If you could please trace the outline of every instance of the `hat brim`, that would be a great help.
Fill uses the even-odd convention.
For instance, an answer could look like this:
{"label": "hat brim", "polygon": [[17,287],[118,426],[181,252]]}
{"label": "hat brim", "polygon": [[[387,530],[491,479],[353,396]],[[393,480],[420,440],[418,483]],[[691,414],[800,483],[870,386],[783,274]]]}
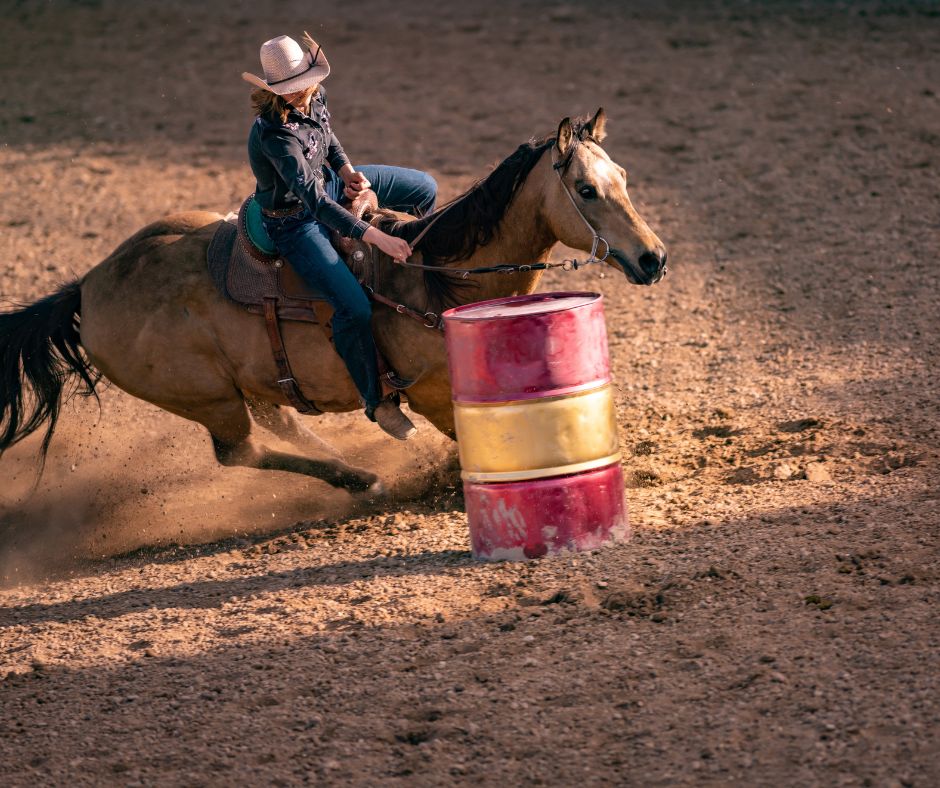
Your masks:
{"label": "hat brim", "polygon": [[283,81],[279,81],[272,84],[257,76],[248,72],[242,72],[242,78],[255,86],[279,95],[283,95],[300,91],[318,84],[330,74],[329,64],[322,52],[316,64],[302,73]]}

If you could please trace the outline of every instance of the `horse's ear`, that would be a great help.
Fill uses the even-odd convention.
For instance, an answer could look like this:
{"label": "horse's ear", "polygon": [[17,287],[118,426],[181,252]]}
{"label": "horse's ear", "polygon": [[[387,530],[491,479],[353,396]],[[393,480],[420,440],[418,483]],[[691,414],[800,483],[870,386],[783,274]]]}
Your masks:
{"label": "horse's ear", "polygon": [[570,117],[565,117],[561,122],[558,128],[557,139],[556,143],[561,157],[566,156],[572,144],[574,133]]}
{"label": "horse's ear", "polygon": [[585,128],[590,136],[598,143],[602,143],[606,136],[606,114],[603,107],[600,107],[592,119],[586,124]]}

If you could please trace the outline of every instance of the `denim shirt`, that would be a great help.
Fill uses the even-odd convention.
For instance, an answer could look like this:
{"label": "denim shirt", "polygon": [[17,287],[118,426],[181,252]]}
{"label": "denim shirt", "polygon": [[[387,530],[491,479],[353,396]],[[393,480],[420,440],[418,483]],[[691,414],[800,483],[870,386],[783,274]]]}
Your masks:
{"label": "denim shirt", "polygon": [[255,198],[263,209],[287,209],[303,203],[313,218],[346,237],[360,238],[370,225],[358,219],[327,195],[324,188],[325,180],[339,177],[337,171],[350,161],[332,130],[323,87],[311,101],[309,115],[292,107],[285,123],[281,123],[279,118],[258,117],[252,125],[248,140],[249,162],[256,180]]}

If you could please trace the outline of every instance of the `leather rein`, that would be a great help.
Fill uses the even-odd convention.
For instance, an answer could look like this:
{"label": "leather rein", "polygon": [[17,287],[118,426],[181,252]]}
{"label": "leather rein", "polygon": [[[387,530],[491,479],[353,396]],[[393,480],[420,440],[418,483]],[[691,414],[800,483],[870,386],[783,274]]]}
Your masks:
{"label": "leather rein", "polygon": [[[592,246],[588,259],[567,258],[559,262],[542,262],[527,264],[497,264],[476,268],[452,268],[440,266],[433,266],[407,261],[395,262],[395,265],[423,270],[458,274],[460,279],[467,279],[470,275],[496,273],[509,274],[548,270],[558,268],[567,271],[575,270],[593,264],[604,262],[610,255],[610,244],[596,231],[577,204],[563,177],[581,140],[576,137],[572,142],[570,150],[562,160],[556,162],[553,157],[552,167],[558,177],[564,191],[581,220],[592,234]],[[434,312],[420,312],[377,293],[369,285],[364,285],[371,299],[394,309],[398,312],[420,322],[426,327],[443,331],[443,318]],[[460,202],[461,198],[452,202],[440,211],[437,216],[426,225],[411,244],[413,250],[438,220],[451,208]],[[604,248],[604,256],[597,257],[598,248],[602,243]]]}

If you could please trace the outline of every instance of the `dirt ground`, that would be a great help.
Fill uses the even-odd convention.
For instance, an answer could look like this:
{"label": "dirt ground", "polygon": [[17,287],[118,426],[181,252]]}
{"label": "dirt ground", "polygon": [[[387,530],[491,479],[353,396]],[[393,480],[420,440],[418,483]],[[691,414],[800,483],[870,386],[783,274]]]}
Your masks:
{"label": "dirt ground", "polygon": [[98,409],[86,401],[67,407],[42,480],[35,489],[35,439],[7,453],[0,462],[0,761],[6,785],[452,784],[797,785],[931,786],[940,783],[940,567],[938,332],[940,325],[940,11],[935,3],[543,3],[532,0],[438,4],[368,0],[326,8],[297,2],[4,2],[0,118],[0,295],[30,301],[93,266],[137,227],[179,208],[231,209],[252,187],[243,145],[250,116],[241,70],[256,69],[260,41],[309,28],[329,52],[331,106],[341,138],[353,158],[426,168],[452,197],[532,134],[551,132],[564,115],[609,111],[608,152],[629,170],[634,203],[670,249],[670,275],[653,289],[633,287],[610,270],[552,275],[542,289],[593,288],[605,295],[634,540],[602,551],[519,564],[478,564],[471,559],[451,444],[424,424],[419,440],[400,447],[356,415],[321,418],[317,430],[388,480],[395,497],[375,506],[298,476],[216,466],[205,431],[110,388]]}

